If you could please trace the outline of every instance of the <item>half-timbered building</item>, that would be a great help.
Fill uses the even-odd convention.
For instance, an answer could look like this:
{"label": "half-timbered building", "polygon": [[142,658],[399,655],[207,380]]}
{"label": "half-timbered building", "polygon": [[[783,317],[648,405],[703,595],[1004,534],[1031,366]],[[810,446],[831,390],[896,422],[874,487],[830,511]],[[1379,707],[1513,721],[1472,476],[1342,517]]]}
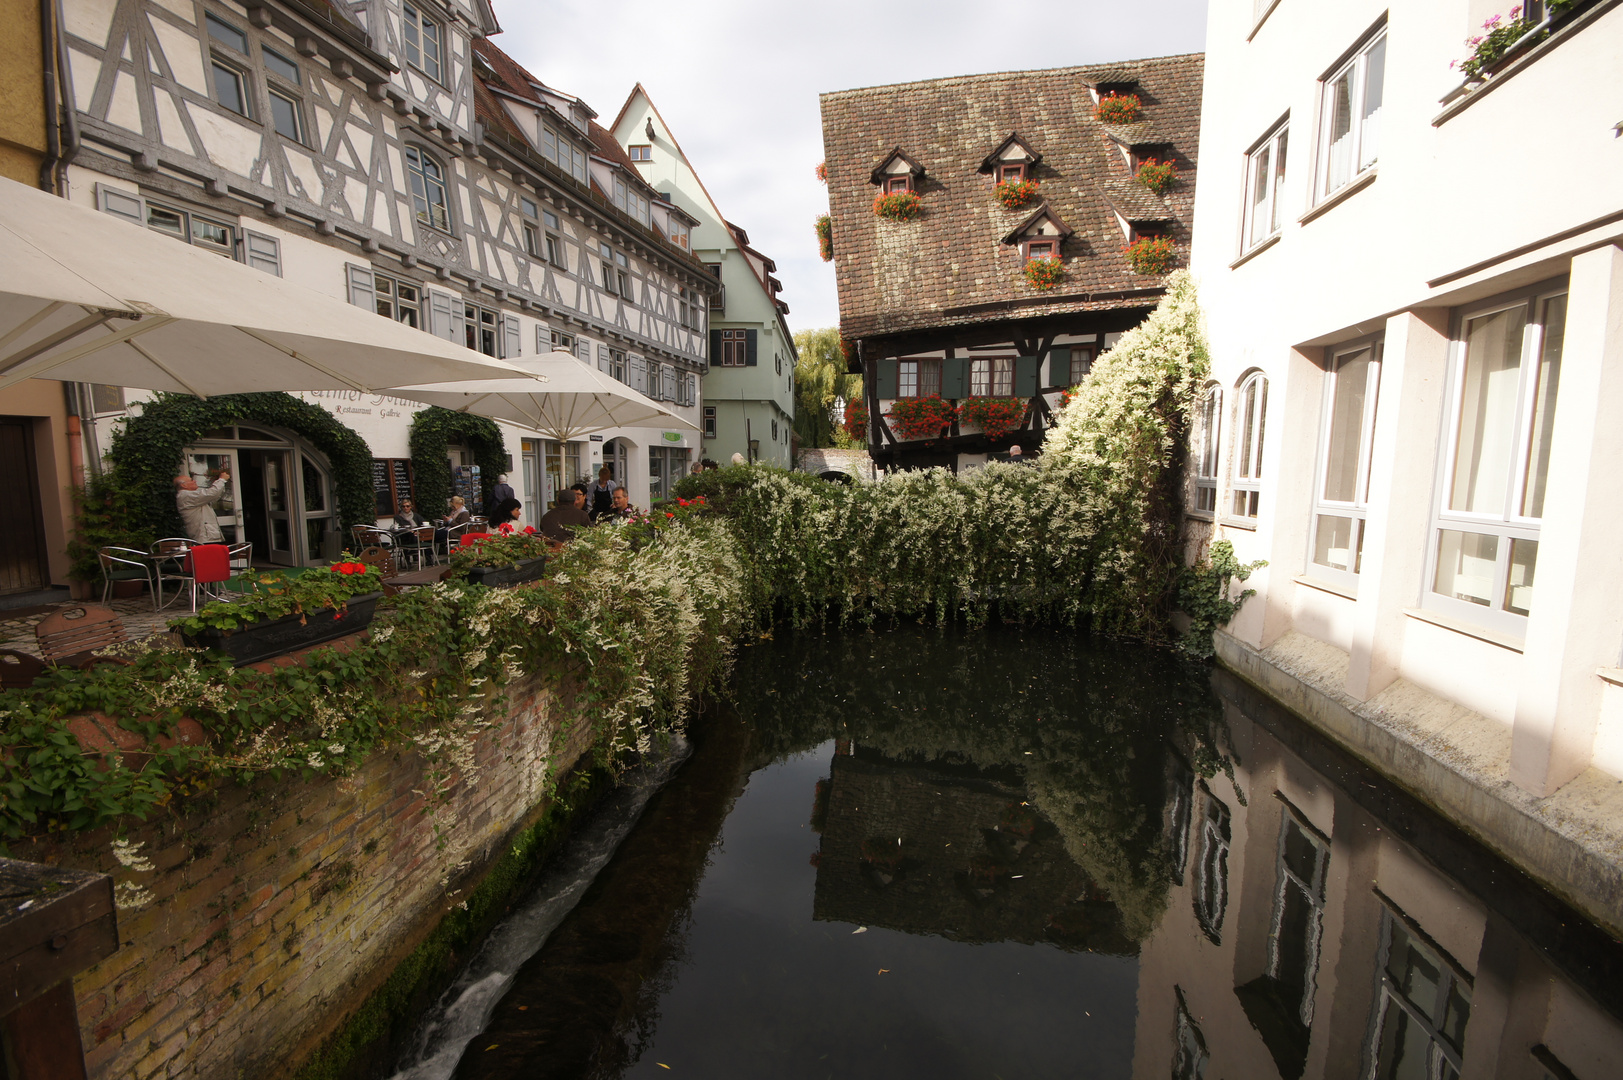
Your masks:
{"label": "half-timbered building", "polygon": [[[851,344],[852,366],[865,375],[871,454],[882,467],[974,467],[1017,446],[1037,450],[1061,394],[1081,379],[1097,355],[1153,309],[1163,292],[1163,273],[1139,272],[1124,249],[1142,239],[1170,238],[1175,255],[1168,269],[1181,264],[1191,227],[1202,69],[1200,54],[1114,64],[941,79],[824,94],[821,101],[842,334]],[[1137,99],[1137,114],[1114,124],[1098,118],[1099,102],[1113,95]],[[951,423],[920,425],[908,400],[940,397]],[[918,198],[917,215],[903,221],[881,215],[882,198]],[[1158,193],[1145,185],[1142,166],[1174,164],[1177,178]],[[1001,410],[1006,420],[988,425],[969,421]],[[1030,266],[1060,273],[1048,283],[1026,270]]]}
{"label": "half-timbered building", "polygon": [[[609,463],[637,503],[659,498],[697,443],[699,377],[706,365],[708,300],[715,279],[689,250],[690,218],[649,187],[583,101],[543,84],[488,40],[500,29],[488,0],[64,0],[63,33],[79,140],[67,177],[70,199],[302,284],[495,357],[511,358],[564,349],[669,406],[695,426],[689,431],[634,428],[560,446],[537,432],[509,431],[512,477],[531,514],[539,514],[551,491]],[[361,428],[379,459],[405,458],[412,404],[380,401],[333,405],[366,414]],[[318,557],[295,542],[292,562]]]}

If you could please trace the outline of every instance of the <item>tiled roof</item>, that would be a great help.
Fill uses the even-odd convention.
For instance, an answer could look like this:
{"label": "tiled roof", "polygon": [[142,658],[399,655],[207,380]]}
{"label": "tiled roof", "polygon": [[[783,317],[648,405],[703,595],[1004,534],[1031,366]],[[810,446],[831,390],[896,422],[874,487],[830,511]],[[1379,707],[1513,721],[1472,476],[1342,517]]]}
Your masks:
{"label": "tiled roof", "polygon": [[1177,141],[1173,130],[1166,125],[1152,122],[1148,120],[1143,120],[1130,124],[1105,124],[1101,125],[1112,140],[1122,145],[1130,147],[1169,145]]}
{"label": "tiled roof", "polygon": [[1173,221],[1175,217],[1165,199],[1151,191],[1136,179],[1118,178],[1105,181],[1104,188],[1106,198],[1117,212],[1130,223],[1147,223]]}
{"label": "tiled roof", "polygon": [[[1131,179],[1128,165],[1105,125],[1094,119],[1089,83],[1120,72],[1119,64],[950,78],[830,93],[821,99],[842,331],[852,337],[976,323],[1018,312],[1025,316],[1145,305],[1143,290],[1159,287],[1161,278],[1134,273],[1122,253],[1125,242],[1105,182]],[[1006,211],[993,198],[991,177],[977,171],[984,158],[1015,130],[1044,158],[1034,173],[1042,196],[1075,233],[1062,247],[1067,278],[1050,294],[1034,293],[1021,275],[1018,249],[1000,242],[1031,210]],[[1190,54],[1133,62],[1147,125],[1170,141],[1180,180],[1164,199],[1171,237],[1186,251],[1192,213],[1203,56]],[[927,170],[920,186],[924,213],[914,222],[898,223],[875,217],[869,172],[880,158],[900,145]]]}
{"label": "tiled roof", "polygon": [[594,121],[589,121],[589,134],[598,156],[620,165],[633,179],[641,181],[641,177],[634,163],[626,152],[619,144],[610,131]]}

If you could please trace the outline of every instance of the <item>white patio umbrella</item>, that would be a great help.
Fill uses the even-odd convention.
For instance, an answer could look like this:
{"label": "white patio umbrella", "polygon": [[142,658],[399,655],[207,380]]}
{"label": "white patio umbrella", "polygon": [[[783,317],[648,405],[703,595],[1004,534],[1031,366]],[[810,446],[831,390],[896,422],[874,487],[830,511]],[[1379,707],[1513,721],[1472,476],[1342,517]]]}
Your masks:
{"label": "white patio umbrella", "polygon": [[370,391],[396,384],[524,376],[520,371],[455,344],[293,283],[16,182],[0,178],[0,389],[35,376],[209,396],[235,392],[346,389]]}
{"label": "white patio umbrella", "polygon": [[605,429],[653,424],[697,430],[697,426],[628,386],[599,371],[569,353],[553,351],[534,359],[515,359],[508,363],[542,380],[542,384],[505,379],[456,384],[452,386],[406,386],[390,389],[391,394],[530,428],[562,443]]}

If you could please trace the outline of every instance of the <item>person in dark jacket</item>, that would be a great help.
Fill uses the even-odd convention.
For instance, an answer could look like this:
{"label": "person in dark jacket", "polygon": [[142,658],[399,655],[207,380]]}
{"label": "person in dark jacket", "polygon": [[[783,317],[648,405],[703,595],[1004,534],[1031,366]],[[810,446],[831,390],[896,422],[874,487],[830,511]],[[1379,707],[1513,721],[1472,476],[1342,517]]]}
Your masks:
{"label": "person in dark jacket", "polygon": [[411,500],[401,500],[399,512],[394,516],[394,526],[398,529],[412,529],[429,524],[415,509],[414,504]]}
{"label": "person in dark jacket", "polygon": [[582,507],[582,496],[573,487],[561,491],[553,508],[543,515],[538,523],[538,530],[549,539],[561,542],[567,542],[573,539],[578,528],[591,526],[592,521]]}
{"label": "person in dark jacket", "polygon": [[613,506],[613,492],[616,486],[612,480],[612,470],[607,466],[600,468],[598,482],[589,489],[589,513],[594,522],[611,510]]}

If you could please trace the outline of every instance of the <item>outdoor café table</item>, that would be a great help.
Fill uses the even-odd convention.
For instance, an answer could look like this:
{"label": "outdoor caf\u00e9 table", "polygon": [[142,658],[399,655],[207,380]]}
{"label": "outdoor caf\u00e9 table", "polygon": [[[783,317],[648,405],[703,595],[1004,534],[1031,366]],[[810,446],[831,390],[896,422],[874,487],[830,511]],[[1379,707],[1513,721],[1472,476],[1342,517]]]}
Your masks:
{"label": "outdoor caf\u00e9 table", "polygon": [[386,596],[392,596],[405,589],[432,585],[440,581],[449,570],[445,565],[436,565],[403,573],[384,579],[382,583]]}

